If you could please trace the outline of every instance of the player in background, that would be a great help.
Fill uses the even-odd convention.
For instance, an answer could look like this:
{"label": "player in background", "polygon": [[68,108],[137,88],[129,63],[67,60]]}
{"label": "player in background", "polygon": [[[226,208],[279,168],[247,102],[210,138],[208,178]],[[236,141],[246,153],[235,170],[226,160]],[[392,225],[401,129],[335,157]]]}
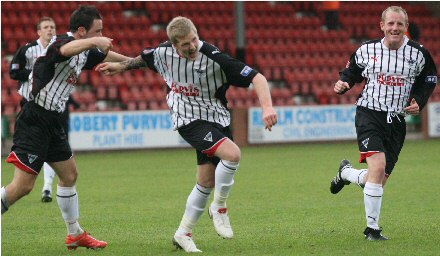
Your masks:
{"label": "player in background", "polygon": [[270,93],[266,78],[254,69],[222,52],[214,46],[206,42],[199,40],[197,30],[192,21],[184,17],[176,17],[167,25],[167,33],[169,40],[153,49],[146,49],[137,57],[131,60],[118,63],[103,63],[97,66],[97,70],[107,75],[111,75],[128,70],[147,67],[161,74],[168,86],[168,93],[166,99],[171,112],[174,129],[190,144],[196,149],[197,159],[197,181],[187,200],[185,211],[179,227],[175,233],[173,243],[187,252],[200,252],[193,241],[192,233],[207,205],[212,190],[215,189],[214,198],[208,210],[209,214],[213,221],[216,232],[223,238],[233,238],[233,232],[230,222],[226,201],[234,184],[234,177],[241,159],[241,153],[239,147],[233,142],[230,127],[230,113],[227,107],[226,92],[230,85],[242,87],[248,87],[253,84],[263,110],[263,118],[265,125],[268,130],[277,123],[277,115],[273,107]]}
{"label": "player in background", "polygon": [[418,115],[426,104],[437,83],[437,69],[429,52],[419,44],[405,37],[409,24],[407,12],[402,8],[397,6],[392,6],[383,11],[380,26],[384,34],[384,38],[366,42],[352,55],[349,62],[340,75],[340,80],[334,85],[334,91],[338,94],[343,94],[356,84],[366,79],[366,84],[356,103],[357,107],[355,123],[361,163],[367,163],[368,169],[355,169],[348,160],[342,160],[337,176],[331,182],[330,191],[334,194],[338,193],[346,184],[355,183],[363,187],[367,227],[364,232],[365,238],[372,241],[389,239],[381,234],[381,228],[379,224],[384,187],[395,166],[404,143],[406,131],[405,115]]}
{"label": "player in background", "polygon": [[95,6],[81,6],[72,13],[70,20],[70,31],[66,35],[56,36],[49,45],[44,56],[39,57],[36,61],[30,76],[30,89],[26,98],[30,100],[24,104],[17,118],[15,130],[11,152],[6,161],[15,165],[14,177],[11,183],[1,189],[1,206],[2,214],[21,198],[31,192],[43,163],[47,162],[55,171],[60,179],[57,188],[57,201],[67,228],[66,246],[70,250],[79,247],[94,248],[104,248],[108,243],[94,238],[79,225],[79,211],[78,194],[75,186],[78,174],[74,156],[72,152],[60,117],[65,110],[66,103],[74,87],[77,83],[82,70],[92,69],[97,64],[103,61],[124,61],[130,58],[111,51],[112,45],[112,39],[102,36],[103,26],[102,18]]}
{"label": "player in background", "polygon": [[[12,60],[10,67],[10,77],[15,80],[18,80],[19,86],[18,92],[23,98],[20,104],[23,106],[28,100],[30,88],[29,75],[37,58],[45,54],[46,49],[52,38],[56,33],[56,26],[54,20],[49,17],[42,17],[37,24],[37,33],[40,37],[35,41],[27,44],[18,49]],[[53,181],[56,175],[55,172],[49,164],[44,163],[44,185],[42,191],[42,202],[52,202],[52,187]],[[65,111],[69,111],[67,107]],[[74,99],[69,99],[70,101]]]}

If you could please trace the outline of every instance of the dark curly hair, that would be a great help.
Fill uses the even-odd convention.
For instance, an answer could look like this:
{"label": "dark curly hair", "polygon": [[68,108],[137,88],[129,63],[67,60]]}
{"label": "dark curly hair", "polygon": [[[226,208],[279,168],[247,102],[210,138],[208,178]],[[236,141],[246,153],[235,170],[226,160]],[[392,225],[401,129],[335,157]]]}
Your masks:
{"label": "dark curly hair", "polygon": [[87,30],[89,30],[93,24],[94,19],[98,19],[102,20],[102,17],[98,10],[95,6],[81,6],[73,12],[70,19],[70,31],[73,33],[77,31],[79,27],[83,27]]}

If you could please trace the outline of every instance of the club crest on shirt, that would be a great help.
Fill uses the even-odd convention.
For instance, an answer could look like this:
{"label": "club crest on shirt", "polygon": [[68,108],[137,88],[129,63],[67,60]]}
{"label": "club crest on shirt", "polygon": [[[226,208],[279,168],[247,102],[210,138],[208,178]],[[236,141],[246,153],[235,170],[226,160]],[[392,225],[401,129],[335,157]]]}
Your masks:
{"label": "club crest on shirt", "polygon": [[410,65],[414,65],[416,62],[417,61],[411,58],[407,58],[406,60]]}
{"label": "club crest on shirt", "polygon": [[199,79],[205,77],[206,77],[206,71],[202,69],[194,69],[194,71],[198,77]]}

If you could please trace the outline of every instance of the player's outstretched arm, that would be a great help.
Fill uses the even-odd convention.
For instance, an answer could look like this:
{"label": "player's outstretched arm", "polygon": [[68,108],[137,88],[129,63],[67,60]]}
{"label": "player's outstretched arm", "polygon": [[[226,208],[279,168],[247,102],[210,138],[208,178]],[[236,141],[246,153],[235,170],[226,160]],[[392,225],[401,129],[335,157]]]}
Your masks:
{"label": "player's outstretched arm", "polygon": [[107,62],[99,64],[96,66],[95,71],[101,72],[102,74],[107,75],[112,75],[120,73],[127,70],[138,69],[145,67],[147,67],[147,63],[140,57],[142,56],[137,56],[136,58],[132,58],[118,63],[114,62]]}
{"label": "player's outstretched arm", "polygon": [[80,54],[80,53],[90,49],[97,48],[101,50],[102,52],[107,53],[112,47],[112,39],[105,37],[91,37],[93,38],[80,39],[74,40],[60,47],[60,52],[62,56],[69,57],[74,56]]}
{"label": "player's outstretched arm", "polygon": [[277,122],[277,114],[272,105],[272,101],[270,92],[268,84],[266,79],[263,75],[259,73],[253,78],[252,82],[254,86],[262,108],[263,112],[263,120],[265,124],[265,128],[271,131],[272,126],[274,126]]}
{"label": "player's outstretched arm", "polygon": [[106,57],[103,62],[120,62],[132,59],[133,58],[117,53],[118,52],[109,51]]}

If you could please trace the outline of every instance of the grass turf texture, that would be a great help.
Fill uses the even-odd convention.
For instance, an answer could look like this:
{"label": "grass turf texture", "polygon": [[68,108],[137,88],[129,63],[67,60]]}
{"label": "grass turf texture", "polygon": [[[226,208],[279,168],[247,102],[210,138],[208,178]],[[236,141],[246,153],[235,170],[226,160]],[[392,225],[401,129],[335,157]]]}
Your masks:
{"label": "grass turf texture", "polygon": [[[385,242],[365,242],[362,232],[366,226],[365,222],[362,190],[353,184],[346,187],[336,196],[329,192],[330,181],[336,173],[341,159],[350,158],[355,167],[366,167],[357,162],[358,156],[356,143],[264,146],[242,148],[242,160],[228,205],[235,236],[231,241],[218,238],[206,211],[193,234],[198,248],[208,255],[366,255],[372,252],[376,255],[438,255],[440,227],[440,205],[438,201],[440,176],[438,160],[440,149],[440,140],[424,141],[407,141],[394,172],[385,189],[381,219],[384,233],[392,239]],[[64,244],[66,229],[55,199],[52,203],[43,204],[40,200],[43,177],[39,177],[34,191],[14,205],[2,218],[2,255],[179,255],[184,253],[172,246],[171,240],[183,214],[187,197],[195,183],[195,152],[191,149],[175,150],[159,150],[94,153],[77,153],[76,158],[80,174],[77,186],[80,198],[81,225],[95,237],[110,242],[105,250],[95,252],[81,248],[76,251],[68,251]],[[12,180],[13,166],[5,163],[2,158],[2,185],[8,184]]]}

